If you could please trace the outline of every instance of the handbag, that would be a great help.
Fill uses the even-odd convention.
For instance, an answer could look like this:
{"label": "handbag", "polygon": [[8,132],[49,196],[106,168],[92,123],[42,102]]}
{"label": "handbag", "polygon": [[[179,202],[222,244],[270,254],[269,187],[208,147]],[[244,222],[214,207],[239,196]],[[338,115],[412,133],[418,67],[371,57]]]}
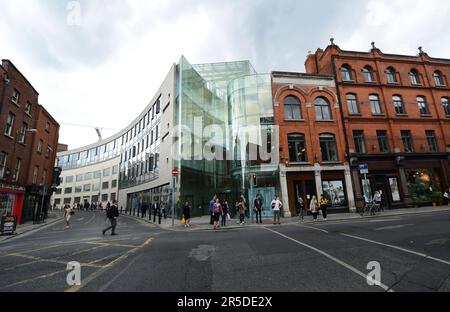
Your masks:
{"label": "handbag", "polygon": [[183,225],[186,225],[186,220],[184,216],[184,214],[181,221],[182,226]]}
{"label": "handbag", "polygon": [[229,213],[227,213],[226,218],[226,220],[231,220],[231,217]]}

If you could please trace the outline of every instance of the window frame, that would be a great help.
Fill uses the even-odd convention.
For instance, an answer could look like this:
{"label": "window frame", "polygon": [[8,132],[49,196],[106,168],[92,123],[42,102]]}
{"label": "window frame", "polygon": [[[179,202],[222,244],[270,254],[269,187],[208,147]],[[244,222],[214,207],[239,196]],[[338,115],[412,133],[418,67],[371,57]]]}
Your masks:
{"label": "window frame", "polygon": [[388,84],[396,84],[398,83],[396,75],[396,72],[394,68],[393,67],[389,67],[386,69],[386,73],[387,79]]}
{"label": "window frame", "polygon": [[[393,95],[392,97],[392,101],[395,111],[397,115],[406,115],[407,113],[403,100],[402,96],[398,95]],[[400,113],[398,110],[400,107],[402,110]],[[396,105],[396,104],[400,103],[401,104],[400,106]],[[397,97],[398,99],[398,100],[396,99]]]}
{"label": "window frame", "polygon": [[[326,98],[322,96],[319,96],[315,98],[314,103],[315,113],[316,117],[316,121],[333,121],[333,116],[331,108],[331,105],[327,98]],[[325,119],[324,116],[324,110],[325,106],[328,111],[329,115],[329,119]],[[326,105],[319,104],[318,100],[320,100],[320,99],[324,101],[321,103],[326,103]],[[320,108],[320,117],[322,118],[319,118],[318,112],[318,108]]]}
{"label": "window frame", "polygon": [[[373,115],[383,115],[383,110],[382,110],[380,98],[378,94],[369,94],[369,100],[371,107],[371,111]],[[377,105],[379,109],[379,112],[376,112],[374,109],[374,104],[378,104]]]}
{"label": "window frame", "polygon": [[[288,141],[289,161],[292,162],[308,162],[307,148],[306,141],[306,136],[302,133],[290,133],[287,135]],[[295,159],[291,159],[293,154],[291,149],[295,147],[295,155],[296,155]],[[303,154],[301,158],[299,158],[300,151],[299,148],[303,148],[302,149]],[[303,146],[300,144],[303,143]]]}
{"label": "window frame", "polygon": [[[319,135],[319,139],[322,158],[323,163],[324,162],[335,162],[339,161],[339,156],[336,138],[336,135],[331,133],[323,133]],[[334,154],[335,158],[331,157],[327,157],[332,155],[331,150],[330,148],[329,150],[330,144],[333,144]],[[326,148],[326,152],[325,154],[323,146],[328,147]]]}
{"label": "window frame", "polygon": [[355,150],[356,153],[359,154],[365,154],[367,153],[367,149],[366,142],[364,134],[364,130],[353,130],[352,132]]}
{"label": "window frame", "polygon": [[[357,115],[362,113],[360,111],[358,99],[356,94],[352,93],[347,93],[346,96],[347,106],[350,115]],[[356,108],[356,112],[352,110],[354,109],[352,108]],[[349,98],[352,97],[354,98]]]}
{"label": "window frame", "polygon": [[[296,121],[303,120],[301,105],[301,103],[300,99],[296,96],[292,95],[289,95],[284,98],[283,104],[284,106],[284,116],[285,120],[292,121]],[[289,99],[295,99],[295,103],[287,103],[288,98]],[[289,111],[291,113],[291,117],[287,116]],[[298,119],[295,115],[295,113],[298,113]]]}
{"label": "window frame", "polygon": [[[426,116],[431,115],[431,113],[429,109],[428,104],[425,97],[423,96],[417,96],[416,99],[419,109],[421,115],[424,116],[424,115]],[[424,109],[424,111],[421,110]],[[422,100],[424,101],[421,101]]]}
{"label": "window frame", "polygon": [[[352,71],[350,66],[347,64],[343,64],[340,69],[341,75],[341,80],[345,82],[350,82],[354,81],[352,75],[351,71]],[[345,68],[345,72],[344,70]]]}
{"label": "window frame", "polygon": [[362,69],[365,83],[372,83],[376,82],[374,78],[374,73],[372,67],[368,65],[367,65]]}

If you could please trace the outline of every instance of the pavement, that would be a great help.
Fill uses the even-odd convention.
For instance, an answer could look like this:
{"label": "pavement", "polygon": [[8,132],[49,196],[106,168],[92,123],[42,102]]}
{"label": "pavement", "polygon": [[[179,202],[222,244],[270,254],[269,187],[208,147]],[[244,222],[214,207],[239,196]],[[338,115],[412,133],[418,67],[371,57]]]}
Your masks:
{"label": "pavement", "polygon": [[[447,206],[430,210],[425,208],[402,214],[398,211],[373,218],[330,219],[326,222],[310,223],[288,222],[284,220],[282,226],[274,225],[234,227],[215,231],[187,230],[168,230],[137,218],[119,217],[117,236],[103,236],[101,232],[108,224],[104,212],[77,212],[72,220],[70,229],[65,229],[62,219],[46,227],[42,227],[29,235],[20,235],[13,239],[0,242],[0,292],[179,292],[181,297],[190,292],[232,292],[238,294],[249,292],[434,292],[450,292],[450,211]],[[67,279],[73,273],[68,264],[74,261],[80,265],[81,285],[67,285]],[[368,284],[367,275],[371,274],[379,280],[374,284]],[[199,218],[199,228],[205,219]]]}
{"label": "pavement", "polygon": [[[316,223],[327,222],[351,220],[370,219],[393,216],[420,214],[426,212],[435,212],[450,211],[450,205],[445,206],[412,208],[402,209],[386,210],[373,216],[362,216],[358,213],[339,213],[329,214],[326,222],[320,216]],[[142,218],[125,214],[122,216],[138,219],[167,230],[180,231],[197,231],[214,230],[212,225],[210,225],[210,217],[206,216],[193,218],[189,221],[191,226],[186,228],[185,226],[181,224],[181,220],[175,219],[174,222],[174,226],[172,226],[172,218],[161,219],[161,224],[158,224],[158,218],[156,218],[156,222],[153,222],[153,215],[151,220],[147,217]],[[246,219],[245,225],[241,226],[236,218],[232,218],[234,219],[227,221],[227,226],[222,229],[233,229],[245,227],[263,227],[269,225],[273,225],[273,219],[263,219],[263,224],[258,224],[253,220]],[[281,218],[281,224],[294,224],[299,223],[299,217],[291,217]],[[304,218],[304,224],[315,224],[311,215]]]}

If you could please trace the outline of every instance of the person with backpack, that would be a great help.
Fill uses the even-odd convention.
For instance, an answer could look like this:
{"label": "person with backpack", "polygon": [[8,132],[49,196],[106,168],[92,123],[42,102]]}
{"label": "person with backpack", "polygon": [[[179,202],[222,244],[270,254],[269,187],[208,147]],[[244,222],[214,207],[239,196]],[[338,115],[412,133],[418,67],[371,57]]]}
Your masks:
{"label": "person with backpack", "polygon": [[214,226],[214,230],[216,230],[220,228],[219,221],[220,221],[220,217],[223,213],[222,206],[220,203],[218,198],[217,197],[213,206],[213,214]]}
{"label": "person with backpack", "polygon": [[111,235],[113,236],[118,234],[114,232],[116,231],[115,230],[117,225],[117,218],[119,217],[119,213],[116,201],[113,201],[113,206],[112,204],[108,210],[107,208],[106,215],[106,216],[109,220],[111,224],[111,226],[107,228],[102,231],[103,235],[104,236],[107,231],[111,230]]}
{"label": "person with backpack", "polygon": [[325,198],[323,194],[320,197],[320,202],[319,200],[320,208],[320,209],[322,212],[323,219],[326,221],[327,219],[327,210],[329,201]]}

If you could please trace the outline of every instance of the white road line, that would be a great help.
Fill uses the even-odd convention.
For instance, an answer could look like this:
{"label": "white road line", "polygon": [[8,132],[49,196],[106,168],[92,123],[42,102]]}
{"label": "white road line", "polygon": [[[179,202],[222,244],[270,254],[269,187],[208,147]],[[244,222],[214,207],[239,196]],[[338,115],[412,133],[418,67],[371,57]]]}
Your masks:
{"label": "white road line", "polygon": [[143,256],[142,252],[141,254],[139,254],[123,269],[112,279],[106,284],[97,291],[99,292],[103,292],[114,282],[124,273],[142,256]]}
{"label": "white road line", "polygon": [[[365,274],[352,266],[346,263],[319,249],[302,242],[301,242],[283,234],[266,227],[265,228],[265,229],[285,238],[305,247],[310,249],[326,257],[342,266],[346,268],[367,280],[367,274]],[[395,292],[386,285],[382,283],[380,283],[379,287],[386,291],[391,292]]]}
{"label": "white road line", "polygon": [[402,224],[400,225],[389,226],[378,228],[376,228],[375,231],[379,231],[388,230],[398,229],[410,226],[414,226],[414,224]]}
{"label": "white road line", "polygon": [[428,259],[432,260],[449,265],[450,265],[450,262],[444,260],[429,256],[425,254],[417,252],[400,247],[388,244],[383,243],[376,241],[360,237],[347,234],[343,233],[340,233],[341,235],[359,240],[360,240],[383,246],[388,247],[412,254]]}
{"label": "white road line", "polygon": [[329,232],[329,231],[314,227],[303,225],[298,225],[298,226],[306,228],[315,230],[323,232],[328,234]]}

